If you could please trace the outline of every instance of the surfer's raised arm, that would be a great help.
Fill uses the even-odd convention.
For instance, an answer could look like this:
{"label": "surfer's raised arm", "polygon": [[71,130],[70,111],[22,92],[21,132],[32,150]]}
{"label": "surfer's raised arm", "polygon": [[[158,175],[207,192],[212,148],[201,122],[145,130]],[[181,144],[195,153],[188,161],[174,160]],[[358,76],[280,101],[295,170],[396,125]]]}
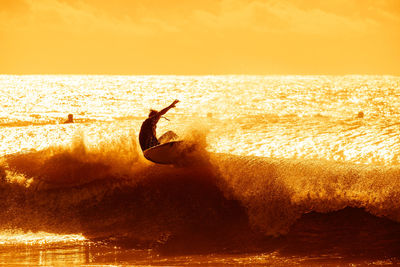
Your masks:
{"label": "surfer's raised arm", "polygon": [[159,112],[158,111],[158,115],[162,116],[163,115],[169,111],[169,109],[174,108],[175,106],[179,101],[180,100],[177,100],[173,101],[173,103],[167,107],[163,109]]}

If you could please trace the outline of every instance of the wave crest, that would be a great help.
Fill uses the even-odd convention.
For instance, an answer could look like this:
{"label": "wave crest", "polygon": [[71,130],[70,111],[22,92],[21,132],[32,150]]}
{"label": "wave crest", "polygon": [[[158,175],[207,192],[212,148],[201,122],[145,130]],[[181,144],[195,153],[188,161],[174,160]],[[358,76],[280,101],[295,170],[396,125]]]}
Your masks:
{"label": "wave crest", "polygon": [[[294,235],[304,237],[299,231],[319,231],[320,213],[332,214],[346,207],[358,208],[394,220],[392,229],[397,229],[397,224],[400,220],[398,202],[400,198],[400,169],[395,167],[368,166],[320,161],[266,158],[209,153],[203,149],[196,156],[196,164],[185,166],[170,166],[153,164],[144,159],[133,136],[123,137],[92,146],[86,145],[83,136],[79,136],[69,147],[54,147],[44,150],[4,156],[0,171],[0,228],[61,233],[81,233],[90,238],[110,238],[128,241],[136,245],[167,248],[172,250],[181,249],[192,239],[201,247],[257,247],[260,243],[271,241],[270,236],[288,238]],[[311,229],[295,228],[305,220],[310,220]],[[349,219],[349,225],[357,225],[360,216],[356,215]],[[206,147],[205,139],[198,138],[200,147]],[[316,212],[315,216],[304,218],[307,214]],[[342,222],[346,216],[342,216],[337,219]]]}

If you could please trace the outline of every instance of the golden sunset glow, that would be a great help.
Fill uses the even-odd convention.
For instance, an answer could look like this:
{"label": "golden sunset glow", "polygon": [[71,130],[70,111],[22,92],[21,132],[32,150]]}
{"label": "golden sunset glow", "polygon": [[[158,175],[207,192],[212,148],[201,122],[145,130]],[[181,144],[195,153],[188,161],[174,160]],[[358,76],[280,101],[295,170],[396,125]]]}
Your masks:
{"label": "golden sunset glow", "polygon": [[395,74],[400,75],[400,2],[396,0],[331,0],[327,1],[305,0],[261,0],[173,1],[153,0],[149,1],[99,0],[0,0],[0,73],[29,74],[65,73],[70,74]]}
{"label": "golden sunset glow", "polygon": [[22,232],[12,232],[0,232],[0,245],[15,245],[19,244],[34,245],[38,244],[41,245],[57,243],[63,243],[72,242],[85,241],[84,237],[80,235],[63,235],[51,234],[44,232],[39,232],[35,233],[29,232],[28,233]]}
{"label": "golden sunset glow", "polygon": [[0,265],[41,266],[339,266],[400,265],[400,0],[0,0]]}

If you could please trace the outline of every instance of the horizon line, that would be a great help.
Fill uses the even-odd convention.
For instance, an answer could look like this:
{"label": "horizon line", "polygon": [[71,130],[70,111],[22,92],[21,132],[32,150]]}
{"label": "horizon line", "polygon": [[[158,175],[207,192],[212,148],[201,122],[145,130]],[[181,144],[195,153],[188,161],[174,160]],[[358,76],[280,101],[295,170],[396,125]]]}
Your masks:
{"label": "horizon line", "polygon": [[0,76],[32,76],[36,75],[53,76],[59,75],[72,76],[82,76],[86,75],[95,76],[387,76],[400,77],[400,73],[398,74],[370,74],[372,73],[364,74],[357,73],[337,74],[278,74],[280,73],[272,74],[255,74],[237,73],[215,74],[155,74],[151,74],[147,73],[143,74],[129,74],[101,73],[0,73]]}

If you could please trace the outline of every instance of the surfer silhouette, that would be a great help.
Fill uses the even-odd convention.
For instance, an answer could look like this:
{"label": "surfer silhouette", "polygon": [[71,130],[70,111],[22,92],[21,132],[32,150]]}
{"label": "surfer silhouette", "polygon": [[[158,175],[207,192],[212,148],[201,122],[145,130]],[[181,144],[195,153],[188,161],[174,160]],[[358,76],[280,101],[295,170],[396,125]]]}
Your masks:
{"label": "surfer silhouette", "polygon": [[64,124],[69,123],[74,123],[73,118],[73,114],[69,114],[68,117],[68,118],[64,123]]}
{"label": "surfer silhouette", "polygon": [[[161,117],[165,114],[179,102],[179,100],[175,100],[173,103],[160,111],[158,111],[151,109],[147,119],[143,122],[140,130],[139,137],[139,141],[142,151],[144,151],[149,148],[171,140],[177,137],[175,133],[171,131],[165,133],[157,139],[156,134],[156,128],[157,124]],[[168,120],[167,118],[163,117],[164,118]]]}

